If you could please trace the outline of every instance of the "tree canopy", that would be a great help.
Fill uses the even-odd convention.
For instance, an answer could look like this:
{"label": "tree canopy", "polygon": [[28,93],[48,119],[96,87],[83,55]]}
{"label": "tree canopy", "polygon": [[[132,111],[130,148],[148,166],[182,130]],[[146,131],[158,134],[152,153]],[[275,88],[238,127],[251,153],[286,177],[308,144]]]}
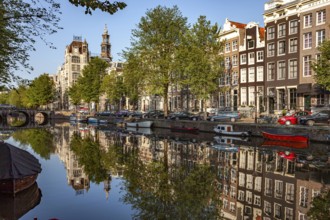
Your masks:
{"label": "tree canopy", "polygon": [[312,67],[316,74],[315,77],[317,83],[325,88],[325,89],[330,90],[330,40],[325,40],[318,48],[321,53],[319,59],[315,60],[317,61],[312,64]]}
{"label": "tree canopy", "polygon": [[122,10],[123,9],[127,6],[127,4],[123,2],[119,2],[115,1],[112,3],[108,0],[103,1],[97,0],[70,0],[68,1],[76,6],[81,6],[86,8],[85,13],[86,14],[92,14],[92,11],[96,10],[94,9],[99,9],[104,12],[106,12],[112,14],[116,13],[118,10]]}

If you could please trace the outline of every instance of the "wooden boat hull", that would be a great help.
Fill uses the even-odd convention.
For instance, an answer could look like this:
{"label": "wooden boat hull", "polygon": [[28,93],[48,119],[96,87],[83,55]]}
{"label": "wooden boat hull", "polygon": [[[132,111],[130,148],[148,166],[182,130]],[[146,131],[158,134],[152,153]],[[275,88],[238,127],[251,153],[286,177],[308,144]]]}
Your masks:
{"label": "wooden boat hull", "polygon": [[36,181],[38,174],[36,174],[34,175],[29,176],[19,179],[8,179],[0,180],[0,192],[3,193],[9,193],[14,194],[28,188],[33,185]]}
{"label": "wooden boat hull", "polygon": [[152,121],[141,121],[139,122],[127,122],[124,124],[128,127],[132,127],[143,128],[151,128],[153,123]]}
{"label": "wooden boat hull", "polygon": [[285,141],[302,142],[308,142],[308,137],[304,135],[286,134],[281,134],[271,133],[266,131],[262,131],[262,134],[264,138],[272,140]]}

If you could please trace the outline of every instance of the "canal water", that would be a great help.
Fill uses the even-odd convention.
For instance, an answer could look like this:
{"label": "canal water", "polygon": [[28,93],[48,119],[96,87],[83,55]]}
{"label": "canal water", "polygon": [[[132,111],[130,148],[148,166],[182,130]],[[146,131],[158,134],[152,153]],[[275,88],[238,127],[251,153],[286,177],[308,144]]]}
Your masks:
{"label": "canal water", "polygon": [[313,198],[330,187],[330,148],[328,144],[311,143],[306,146],[296,143],[266,141],[260,138],[247,138],[223,137],[208,133],[191,134],[171,132],[167,129],[125,129],[109,126],[95,126],[83,124],[60,123],[53,127],[22,129],[14,131],[4,130],[0,132],[3,140],[31,153],[40,161],[42,168],[37,180],[37,184],[13,197],[0,194],[0,219],[38,219],[42,220],[53,219],[69,220],[112,219],[118,220],[135,219],[218,219],[222,217],[229,219],[306,219]]}

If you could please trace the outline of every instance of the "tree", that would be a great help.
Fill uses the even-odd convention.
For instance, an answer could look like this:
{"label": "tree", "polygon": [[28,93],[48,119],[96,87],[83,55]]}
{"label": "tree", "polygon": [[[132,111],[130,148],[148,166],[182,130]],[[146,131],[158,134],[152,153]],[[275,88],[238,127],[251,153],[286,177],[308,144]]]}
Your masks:
{"label": "tree", "polygon": [[26,2],[22,1],[2,0],[0,4],[0,84],[6,84],[12,81],[16,81],[19,77],[15,76],[14,71],[23,68],[29,73],[34,69],[29,64],[29,52],[35,50],[34,44],[38,38],[40,39],[53,48],[52,44],[45,39],[48,35],[56,33],[60,28],[58,24],[60,12],[60,5],[52,0],[42,0],[44,1],[37,0]]}
{"label": "tree", "polygon": [[76,83],[74,84],[69,88],[68,93],[68,94],[70,98],[71,103],[75,105],[76,107],[76,111],[77,109],[77,105],[79,105],[81,101],[82,97],[79,86],[80,85]]}
{"label": "tree", "polygon": [[86,65],[82,71],[82,76],[78,78],[77,83],[78,88],[79,86],[81,92],[81,96],[84,101],[88,103],[95,102],[96,104],[96,112],[98,107],[97,107],[99,100],[99,96],[102,94],[101,85],[103,78],[106,74],[106,70],[108,66],[107,62],[97,57],[95,58],[94,58]]}
{"label": "tree", "polygon": [[92,11],[98,8],[99,9],[104,12],[106,12],[112,14],[116,13],[119,9],[123,9],[127,6],[126,3],[122,2],[118,2],[116,1],[112,3],[111,4],[109,0],[104,1],[94,0],[70,0],[68,1],[76,6],[79,6],[86,7],[85,15],[86,14],[92,14]]}
{"label": "tree", "polygon": [[[199,99],[204,101],[208,99],[210,94],[211,94],[218,90],[218,80],[221,75],[222,70],[221,63],[223,58],[220,54],[223,49],[223,44],[218,39],[220,29],[217,24],[211,25],[210,21],[207,21],[205,16],[200,16],[196,24],[194,24],[192,28],[188,30],[184,36],[182,43],[177,51],[176,58],[178,70],[177,74],[180,76],[179,84],[183,88],[189,88],[189,91],[195,95]],[[204,112],[206,112],[206,105],[204,105]]]}
{"label": "tree", "polygon": [[318,48],[321,53],[320,56],[321,57],[315,61],[317,62],[312,63],[312,68],[315,72],[316,73],[315,78],[317,83],[322,86],[327,90],[330,90],[330,40],[325,40]]}
{"label": "tree", "polygon": [[[187,30],[187,18],[183,17],[177,6],[169,8],[159,6],[154,9],[147,11],[146,16],[142,17],[138,26],[138,28],[132,31],[133,39],[131,43],[131,48],[124,52],[124,55],[134,53],[136,58],[143,62],[136,66],[136,72],[143,73],[142,77],[144,88],[149,95],[160,95],[164,101],[164,107],[165,117],[168,113],[168,94],[169,86],[176,81],[174,73],[176,68],[174,64],[175,59],[174,55],[180,42],[182,34]],[[127,59],[128,65],[131,59]]]}
{"label": "tree", "polygon": [[327,190],[323,192],[319,195],[313,199],[312,205],[310,209],[307,214],[310,220],[325,220],[329,219],[330,213],[330,191],[328,188]]}
{"label": "tree", "polygon": [[125,92],[125,88],[123,80],[123,77],[118,74],[117,72],[113,71],[110,74],[105,76],[102,83],[101,88],[102,91],[106,93],[107,98],[109,98],[110,103],[112,103],[120,105],[120,101],[123,96],[124,96]]}
{"label": "tree", "polygon": [[27,92],[28,99],[32,107],[38,107],[42,105],[45,105],[53,101],[55,94],[55,88],[54,81],[47,75],[49,74],[43,74],[33,80]]}

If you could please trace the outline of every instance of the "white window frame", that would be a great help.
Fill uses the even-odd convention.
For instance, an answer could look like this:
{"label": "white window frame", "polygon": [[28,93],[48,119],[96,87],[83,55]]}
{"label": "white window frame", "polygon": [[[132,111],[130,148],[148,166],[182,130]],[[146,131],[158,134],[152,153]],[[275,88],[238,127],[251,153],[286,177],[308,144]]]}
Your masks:
{"label": "white window frame", "polygon": [[309,14],[304,15],[303,20],[304,18],[303,28],[308,28],[312,26],[312,14],[311,13]]}
{"label": "white window frame", "polygon": [[247,72],[246,68],[242,68],[240,71],[240,82],[242,83],[246,83],[247,81]]}
{"label": "white window frame", "polygon": [[289,24],[289,32],[290,36],[292,34],[297,34],[298,32],[299,24],[297,19],[295,20],[291,20]]}
{"label": "white window frame", "polygon": [[233,55],[232,58],[232,66],[236,66],[234,67],[238,66],[238,56],[237,55]]}
{"label": "white window frame", "polygon": [[238,78],[238,72],[236,71],[235,70],[232,74],[232,85],[238,85],[238,80],[239,76]]}
{"label": "white window frame", "polygon": [[245,87],[241,87],[241,99],[240,99],[242,107],[243,105],[246,106],[247,104],[247,88]]}
{"label": "white window frame", "polygon": [[275,38],[275,27],[273,26],[269,27],[267,29],[267,40],[271,40]]}
{"label": "white window frame", "polygon": [[257,66],[257,82],[261,82],[264,81],[264,66]]}
{"label": "white window frame", "polygon": [[[271,62],[267,63],[267,81],[274,81],[275,79],[275,70],[276,72],[275,68],[275,64],[274,62]],[[268,67],[272,66],[273,68],[271,69]],[[272,72],[269,71],[272,70]]]}
{"label": "white window frame", "polygon": [[285,60],[280,60],[282,61],[278,61],[277,66],[277,79],[280,80],[284,80],[286,77],[286,64]]}
{"label": "white window frame", "polygon": [[254,40],[248,40],[247,45],[248,45],[248,49],[253,49],[255,46]]}
{"label": "white window frame", "polygon": [[271,57],[275,56],[275,43],[271,43],[267,44],[267,57]]}
{"label": "white window frame", "polygon": [[231,48],[230,42],[226,42],[225,45],[225,51],[226,53],[230,52],[230,46]]}
{"label": "white window frame", "polygon": [[248,82],[255,82],[255,67],[249,67],[248,70]]}
{"label": "white window frame", "polygon": [[[254,86],[251,86],[247,89],[249,89],[248,93],[249,91],[248,97],[249,95],[249,104],[250,106],[254,106],[255,104],[255,96],[254,91],[255,93],[255,88]],[[248,158],[249,160],[249,157]]]}
{"label": "white window frame", "polygon": [[239,186],[245,187],[245,174],[241,172],[239,172]]}
{"label": "white window frame", "polygon": [[311,68],[311,55],[306,55],[308,56],[304,56],[303,59],[303,76],[306,77],[310,77],[312,75]]}
{"label": "white window frame", "polygon": [[236,41],[235,39],[232,43],[232,51],[237,51],[238,47],[237,39]]}
{"label": "white window frame", "polygon": [[[288,75],[289,73],[288,78],[291,79],[296,79],[298,76],[298,60],[296,59],[290,59],[288,63],[289,63],[289,66],[288,73],[289,71]],[[294,64],[296,65],[293,65]]]}
{"label": "white window frame", "polygon": [[285,200],[286,201],[291,203],[295,201],[295,189],[294,184],[290,183],[286,183]]}
{"label": "white window frame", "polygon": [[306,32],[308,33],[304,33],[303,36],[303,49],[311,49],[312,47],[312,32]]}
{"label": "white window frame", "polygon": [[282,41],[278,41],[278,54],[279,56],[284,55],[285,55],[286,51],[286,41],[284,40],[280,40]]}
{"label": "white window frame", "polygon": [[316,25],[324,24],[326,21],[326,11],[324,8],[323,10],[317,11],[316,14]]}
{"label": "white window frame", "polygon": [[319,44],[322,44],[324,41],[326,37],[325,35],[326,33],[325,34],[325,29],[320,29],[322,30],[317,30],[316,33],[316,45],[317,47],[321,45]]}
{"label": "white window frame", "polygon": [[298,38],[293,38],[289,39],[289,53],[297,53],[298,51]]}
{"label": "white window frame", "polygon": [[264,51],[257,51],[257,62],[262,62],[264,59]]}
{"label": "white window frame", "polygon": [[251,65],[255,64],[255,53],[254,52],[250,52],[249,54],[248,52],[248,64]]}
{"label": "white window frame", "polygon": [[286,23],[281,23],[279,24],[278,25],[278,36],[277,34],[278,38],[280,38],[287,36],[286,35]]}
{"label": "white window frame", "polygon": [[246,64],[246,60],[247,58],[246,54],[241,54],[240,57],[240,64]]}

